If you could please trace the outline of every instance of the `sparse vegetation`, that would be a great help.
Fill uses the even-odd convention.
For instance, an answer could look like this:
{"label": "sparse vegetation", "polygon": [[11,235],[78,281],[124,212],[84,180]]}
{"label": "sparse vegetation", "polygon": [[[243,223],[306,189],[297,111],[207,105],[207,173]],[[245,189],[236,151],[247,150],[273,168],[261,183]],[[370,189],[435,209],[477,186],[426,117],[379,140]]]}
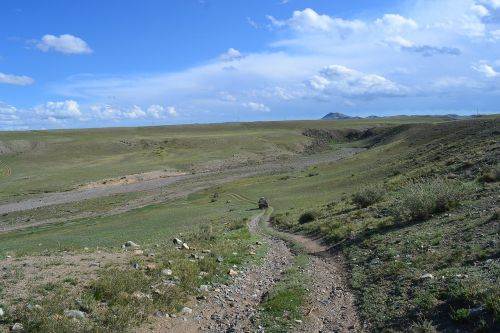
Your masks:
{"label": "sparse vegetation", "polygon": [[303,213],[302,213],[299,218],[298,221],[300,224],[305,224],[311,222],[315,220],[319,217],[320,214],[316,211],[307,211]]}
{"label": "sparse vegetation", "polygon": [[395,196],[391,209],[397,221],[402,222],[428,220],[434,213],[443,213],[459,205],[461,200],[469,193],[473,192],[473,185],[440,178],[434,178],[430,179],[420,179],[404,186]]}
{"label": "sparse vegetation", "polygon": [[379,202],[383,199],[384,194],[384,190],[381,186],[374,185],[370,186],[367,186],[360,189],[355,192],[352,196],[352,200],[357,206],[361,208],[365,208]]}

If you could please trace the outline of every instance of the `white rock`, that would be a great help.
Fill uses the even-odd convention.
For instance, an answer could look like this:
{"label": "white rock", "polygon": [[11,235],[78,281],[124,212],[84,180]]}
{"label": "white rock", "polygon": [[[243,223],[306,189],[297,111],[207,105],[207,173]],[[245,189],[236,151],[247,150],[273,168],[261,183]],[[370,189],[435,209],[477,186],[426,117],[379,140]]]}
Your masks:
{"label": "white rock", "polygon": [[4,316],[5,314],[4,310],[1,308],[0,309],[0,318]]}
{"label": "white rock", "polygon": [[203,292],[209,292],[210,288],[210,286],[208,285],[201,285],[199,288],[200,291]]}
{"label": "white rock", "polygon": [[22,324],[20,323],[15,323],[12,327],[11,331],[14,332],[19,332],[17,333],[24,332],[24,328]]}
{"label": "white rock", "polygon": [[425,280],[430,280],[434,278],[432,274],[428,273],[425,274],[420,277],[420,279]]}
{"label": "white rock", "polygon": [[189,250],[190,249],[188,245],[186,244],[188,243],[182,243],[182,244],[181,248],[185,250]]}
{"label": "white rock", "polygon": [[194,311],[192,309],[188,307],[185,307],[180,311],[184,314],[190,314]]}
{"label": "white rock", "polygon": [[127,241],[124,245],[127,247],[138,247],[140,246],[132,241]]}
{"label": "white rock", "polygon": [[183,244],[182,240],[178,239],[179,238],[174,238],[173,241],[174,244],[177,245],[181,245]]}
{"label": "white rock", "polygon": [[65,316],[70,318],[83,319],[85,318],[85,313],[81,311],[77,310],[65,310],[64,313]]}
{"label": "white rock", "polygon": [[162,274],[167,276],[171,276],[173,273],[171,269],[163,269],[161,272]]}

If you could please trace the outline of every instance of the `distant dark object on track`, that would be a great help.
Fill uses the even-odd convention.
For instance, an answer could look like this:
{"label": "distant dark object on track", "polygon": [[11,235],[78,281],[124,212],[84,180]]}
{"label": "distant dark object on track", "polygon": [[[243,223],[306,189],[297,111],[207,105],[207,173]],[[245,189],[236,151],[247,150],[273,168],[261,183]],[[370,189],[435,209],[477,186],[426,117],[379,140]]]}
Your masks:
{"label": "distant dark object on track", "polygon": [[269,206],[269,204],[266,198],[262,197],[261,197],[258,202],[259,209],[267,209]]}

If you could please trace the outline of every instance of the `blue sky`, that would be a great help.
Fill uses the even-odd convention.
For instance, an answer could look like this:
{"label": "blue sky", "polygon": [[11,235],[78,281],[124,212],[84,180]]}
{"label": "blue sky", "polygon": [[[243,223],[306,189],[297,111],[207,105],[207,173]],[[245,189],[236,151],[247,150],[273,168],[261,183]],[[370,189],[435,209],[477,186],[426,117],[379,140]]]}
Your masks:
{"label": "blue sky", "polygon": [[147,1],[111,0],[107,1],[3,0],[0,4],[0,130],[118,126],[235,121],[295,119],[316,119],[328,112],[341,112],[353,115],[435,114],[452,113],[499,113],[500,89],[500,0],[375,0],[333,1],[267,0],[239,1],[219,0]]}

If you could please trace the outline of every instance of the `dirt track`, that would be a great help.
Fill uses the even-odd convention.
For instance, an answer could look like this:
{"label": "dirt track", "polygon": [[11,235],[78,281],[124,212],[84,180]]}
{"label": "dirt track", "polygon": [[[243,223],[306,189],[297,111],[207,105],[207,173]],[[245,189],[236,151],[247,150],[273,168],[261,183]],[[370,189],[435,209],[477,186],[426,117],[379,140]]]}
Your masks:
{"label": "dirt track", "polygon": [[[263,215],[262,213],[255,216],[248,225],[251,233],[260,235],[268,245],[269,249],[262,265],[254,265],[241,270],[230,285],[215,286],[206,301],[195,303],[193,314],[186,315],[175,318],[156,318],[142,327],[138,332],[161,332],[184,333],[207,332],[264,332],[264,329],[258,326],[258,319],[260,308],[260,303],[266,293],[281,279],[281,275],[293,264],[293,254],[283,240],[263,233],[259,223]],[[346,273],[340,257],[331,255],[318,241],[299,236],[295,239],[303,245],[311,257],[310,263],[306,270],[312,281],[312,290],[304,311],[304,321],[291,331],[295,332],[363,332],[354,303],[354,298],[347,285],[345,277]]]}

